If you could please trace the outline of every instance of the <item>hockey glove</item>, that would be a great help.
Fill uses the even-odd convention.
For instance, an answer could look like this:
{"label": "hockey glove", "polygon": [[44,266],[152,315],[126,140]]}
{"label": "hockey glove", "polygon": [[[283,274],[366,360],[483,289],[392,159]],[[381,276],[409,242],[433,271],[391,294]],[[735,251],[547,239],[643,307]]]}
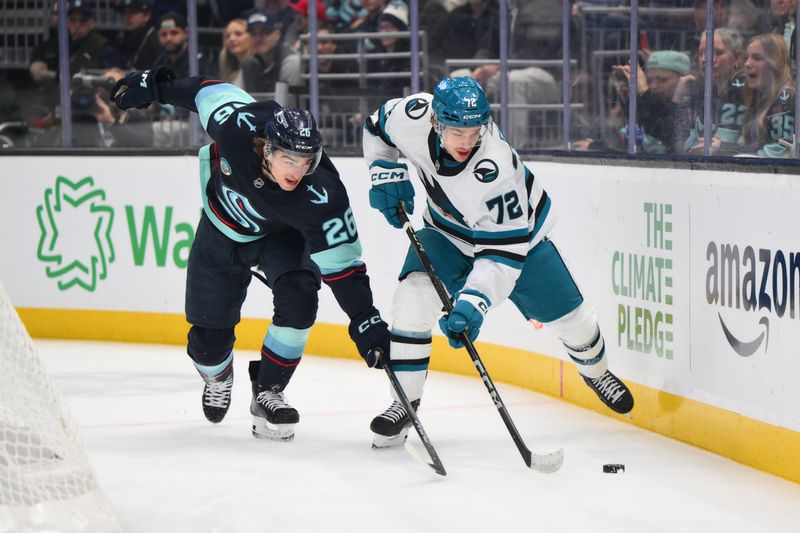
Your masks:
{"label": "hockey glove", "polygon": [[390,341],[390,336],[387,323],[383,321],[377,309],[373,307],[352,320],[349,326],[349,333],[351,338],[356,345],[359,353],[365,361],[368,367],[383,368],[384,361],[389,361]]}
{"label": "hockey glove", "polygon": [[374,208],[379,210],[393,227],[402,228],[397,207],[403,201],[407,213],[412,214],[414,210],[414,190],[408,175],[408,168],[406,164],[380,160],[376,160],[370,166],[370,171],[372,187],[369,194],[370,205]]}
{"label": "hockey glove", "polygon": [[439,324],[442,331],[447,337],[452,348],[460,348],[464,346],[462,334],[466,333],[473,343],[477,338],[485,316],[491,304],[490,300],[478,291],[472,290],[466,290],[459,293],[453,311],[448,315],[440,318]]}
{"label": "hockey glove", "polygon": [[116,83],[111,92],[111,97],[119,109],[126,110],[133,108],[142,109],[147,108],[153,101],[159,101],[160,97],[158,83],[175,79],[175,73],[168,67],[162,66],[152,70],[148,70],[130,73]]}

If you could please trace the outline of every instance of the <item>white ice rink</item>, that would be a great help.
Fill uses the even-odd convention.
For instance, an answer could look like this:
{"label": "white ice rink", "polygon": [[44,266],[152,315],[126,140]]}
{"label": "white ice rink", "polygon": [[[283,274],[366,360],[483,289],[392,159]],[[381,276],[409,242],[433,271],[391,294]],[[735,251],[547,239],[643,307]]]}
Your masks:
{"label": "white ice rink", "polygon": [[[182,347],[36,340],[37,347],[78,424],[100,484],[118,512],[126,533],[149,533],[373,531],[377,533],[445,531],[643,533],[800,532],[800,486],[693,447],[533,392],[497,383],[498,388],[528,447],[538,453],[565,447],[564,466],[556,474],[540,474],[527,469],[480,380],[431,372],[419,416],[447,469],[447,477],[436,476],[402,449],[371,451],[370,419],[390,403],[386,375],[354,361],[305,356],[288,388],[286,395],[302,416],[293,443],[256,440],[250,434],[248,362],[257,352],[236,352],[233,403],[226,419],[218,426],[206,422],[199,407],[202,383]],[[625,463],[625,474],[602,474],[603,463]]]}

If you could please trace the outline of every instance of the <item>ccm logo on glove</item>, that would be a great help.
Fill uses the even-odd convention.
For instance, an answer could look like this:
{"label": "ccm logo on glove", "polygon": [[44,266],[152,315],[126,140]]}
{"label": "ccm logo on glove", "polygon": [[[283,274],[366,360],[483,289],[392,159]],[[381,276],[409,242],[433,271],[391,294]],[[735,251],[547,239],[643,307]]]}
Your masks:
{"label": "ccm logo on glove", "polygon": [[358,327],[358,332],[363,334],[369,328],[374,325],[380,324],[382,321],[380,315],[375,315],[362,322]]}

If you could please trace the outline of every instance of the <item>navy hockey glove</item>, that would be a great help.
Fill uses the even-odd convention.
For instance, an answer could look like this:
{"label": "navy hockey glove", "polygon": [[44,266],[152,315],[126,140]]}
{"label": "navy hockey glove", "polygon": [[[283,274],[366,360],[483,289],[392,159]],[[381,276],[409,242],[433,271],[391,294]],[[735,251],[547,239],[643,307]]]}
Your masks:
{"label": "navy hockey glove", "polygon": [[116,83],[111,92],[111,98],[119,109],[126,110],[133,108],[142,109],[147,108],[153,101],[159,101],[160,97],[158,83],[175,79],[175,73],[168,67],[162,66],[152,70],[148,70],[130,73]]}
{"label": "navy hockey glove", "polygon": [[460,348],[465,345],[460,335],[465,332],[473,343],[477,338],[485,316],[491,304],[487,297],[478,291],[472,290],[466,290],[459,293],[453,311],[448,315],[440,318],[439,323],[442,332],[448,337],[449,343],[453,348]]}
{"label": "navy hockey glove", "polygon": [[369,193],[369,200],[372,207],[379,210],[393,227],[402,228],[397,207],[403,201],[407,213],[412,214],[414,210],[414,190],[408,175],[408,168],[406,164],[380,160],[376,160],[370,166],[370,172],[372,187]]}
{"label": "navy hockey glove", "polygon": [[390,335],[387,322],[383,321],[377,309],[373,307],[351,320],[349,327],[349,333],[360,354],[370,368],[383,368],[384,361],[388,361],[390,348]]}

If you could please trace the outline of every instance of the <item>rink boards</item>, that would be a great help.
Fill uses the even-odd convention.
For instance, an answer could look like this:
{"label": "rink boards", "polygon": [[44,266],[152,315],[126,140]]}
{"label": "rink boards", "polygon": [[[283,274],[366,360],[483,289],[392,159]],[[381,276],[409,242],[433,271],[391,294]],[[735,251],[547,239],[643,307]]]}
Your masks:
{"label": "rink boards", "polygon": [[[800,389],[795,385],[800,367],[800,248],[793,213],[800,201],[800,179],[785,175],[529,162],[529,167],[548,190],[558,222],[552,236],[587,299],[595,309],[606,340],[611,368],[632,383],[637,404],[628,422],[676,438],[800,483]],[[0,193],[0,278],[33,336],[184,344],[187,327],[182,315],[186,262],[201,204],[196,157],[5,156]],[[542,391],[611,416],[582,382],[549,331],[527,324],[507,301],[489,314],[477,347],[494,380]],[[392,228],[368,204],[366,167],[361,159],[335,159],[353,206],[377,305],[388,316],[397,274],[408,247],[405,234]],[[322,289],[318,322],[310,336],[307,353],[357,358],[346,332],[346,318],[327,289]],[[259,348],[272,310],[269,290],[254,279],[237,333],[239,347]],[[476,375],[466,354],[451,351],[439,335],[434,342],[432,369]],[[420,212],[413,217],[419,227]]]}

